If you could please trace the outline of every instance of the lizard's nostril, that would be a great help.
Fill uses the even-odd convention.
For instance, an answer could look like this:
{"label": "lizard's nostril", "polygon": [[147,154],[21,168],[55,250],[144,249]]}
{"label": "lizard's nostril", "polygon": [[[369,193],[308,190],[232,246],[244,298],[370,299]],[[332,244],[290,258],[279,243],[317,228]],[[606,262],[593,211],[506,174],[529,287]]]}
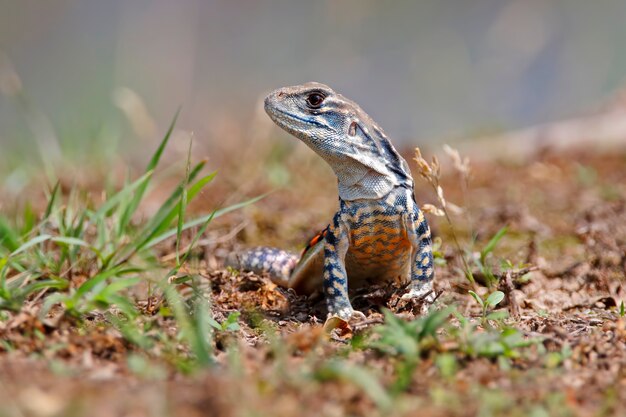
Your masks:
{"label": "lizard's nostril", "polygon": [[283,98],[285,95],[285,93],[281,91],[281,93],[280,91],[277,95],[278,98]]}

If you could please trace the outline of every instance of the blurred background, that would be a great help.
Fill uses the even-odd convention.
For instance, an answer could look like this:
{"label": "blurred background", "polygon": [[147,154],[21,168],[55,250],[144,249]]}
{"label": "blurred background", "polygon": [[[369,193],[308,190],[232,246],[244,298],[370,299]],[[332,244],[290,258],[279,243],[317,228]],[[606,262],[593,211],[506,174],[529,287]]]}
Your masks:
{"label": "blurred background", "polygon": [[358,102],[397,142],[408,145],[518,128],[577,115],[597,105],[620,89],[626,76],[626,3],[622,0],[492,0],[448,1],[436,0],[383,2],[372,0],[325,1],[105,0],[0,0],[0,165],[17,165],[8,155],[18,153],[25,158],[81,156],[102,153],[132,153],[158,141],[178,108],[183,107],[177,128],[194,132],[195,141],[211,149],[226,146],[235,138],[250,142],[271,127],[258,107],[262,96],[277,87],[313,80],[325,83]]}

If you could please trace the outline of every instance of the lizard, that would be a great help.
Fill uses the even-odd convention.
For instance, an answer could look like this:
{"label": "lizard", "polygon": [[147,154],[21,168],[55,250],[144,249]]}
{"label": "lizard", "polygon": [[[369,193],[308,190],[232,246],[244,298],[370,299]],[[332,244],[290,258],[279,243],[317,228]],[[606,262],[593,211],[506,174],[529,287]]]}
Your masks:
{"label": "lizard", "polygon": [[430,228],[414,197],[414,183],[407,162],[395,149],[381,128],[355,103],[321,83],[310,82],[301,85],[279,88],[268,95],[264,101],[264,109],[274,123],[303,142],[328,163],[336,175],[338,182],[339,208],[329,225],[309,241],[301,255],[275,248],[263,247],[252,248],[229,256],[225,264],[237,269],[269,274],[271,279],[280,286],[292,288],[298,293],[310,294],[321,289],[325,296],[328,312],[327,324],[332,318],[346,321],[364,318],[364,313],[353,310],[348,293],[348,285],[359,286],[374,282],[397,280],[408,282],[408,292],[402,296],[406,299],[421,298],[428,302],[435,301],[432,286],[434,271]]}

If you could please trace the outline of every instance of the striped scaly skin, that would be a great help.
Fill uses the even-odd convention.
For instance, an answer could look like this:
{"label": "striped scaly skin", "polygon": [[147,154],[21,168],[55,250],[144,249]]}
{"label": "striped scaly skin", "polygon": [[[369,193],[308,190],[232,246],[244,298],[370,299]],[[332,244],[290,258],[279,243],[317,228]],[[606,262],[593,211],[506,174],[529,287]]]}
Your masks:
{"label": "striped scaly skin", "polygon": [[329,319],[336,318],[346,321],[363,313],[353,311],[348,295],[348,281],[352,286],[397,279],[408,283],[408,292],[402,298],[419,298],[424,296],[427,301],[433,301],[432,282],[434,274],[430,229],[414,198],[414,185],[407,162],[397,152],[379,126],[356,104],[321,83],[307,83],[302,85],[282,88],[271,93],[265,100],[265,110],[277,125],[301,140],[328,163],[338,177],[339,209],[329,226],[311,240],[301,256],[274,248],[256,248],[231,256],[227,263],[236,268],[268,273],[277,284],[292,288],[301,293],[309,293],[323,288],[328,306]]}

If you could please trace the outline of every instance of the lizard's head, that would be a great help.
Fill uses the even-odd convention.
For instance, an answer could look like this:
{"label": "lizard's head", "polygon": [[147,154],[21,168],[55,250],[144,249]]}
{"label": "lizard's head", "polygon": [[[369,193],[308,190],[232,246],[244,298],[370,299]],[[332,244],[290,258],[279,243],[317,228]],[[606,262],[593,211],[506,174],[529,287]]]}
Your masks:
{"label": "lizard's head", "polygon": [[[378,198],[390,191],[394,187],[400,185],[412,187],[412,181],[407,163],[397,152],[378,125],[354,102],[337,93],[324,84],[311,82],[301,85],[281,88],[268,95],[265,100],[265,110],[274,122],[283,129],[300,139],[327,161],[338,177],[340,195],[345,199],[354,199],[349,194]],[[370,190],[372,181],[377,184],[374,190]]]}
{"label": "lizard's head", "polygon": [[301,85],[277,89],[265,98],[265,110],[275,123],[285,130],[309,144],[309,142],[318,142],[331,145],[334,138],[346,133],[347,129],[346,123],[348,119],[348,115],[353,109],[344,98],[325,85],[312,82]]}

